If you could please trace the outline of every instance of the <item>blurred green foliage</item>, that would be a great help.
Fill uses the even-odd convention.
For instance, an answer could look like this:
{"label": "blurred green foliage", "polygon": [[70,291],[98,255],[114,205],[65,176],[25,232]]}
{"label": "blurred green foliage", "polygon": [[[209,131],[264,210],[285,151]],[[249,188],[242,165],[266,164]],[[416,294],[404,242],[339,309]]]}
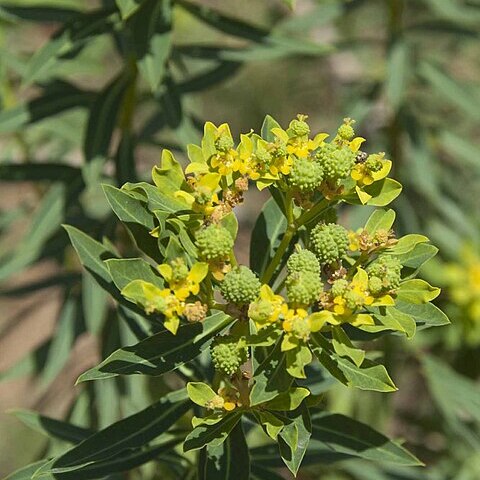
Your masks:
{"label": "blurred green foliage", "polygon": [[[395,175],[406,188],[395,207],[402,230],[423,231],[436,242],[446,262],[463,265],[462,244],[480,245],[477,214],[479,206],[480,62],[478,47],[480,28],[479,0],[299,0],[292,11],[287,2],[154,0],[81,1],[69,0],[1,0],[0,5],[0,173],[2,200],[0,208],[0,307],[14,300],[21,302],[54,285],[63,293],[54,335],[0,375],[4,382],[33,375],[39,379],[39,391],[48,392],[85,332],[100,340],[101,357],[143,336],[143,331],[132,331],[127,313],[111,304],[86,272],[81,270],[61,224],[72,224],[128,256],[132,251],[132,241],[111,213],[99,186],[101,182],[117,185],[146,178],[164,146],[180,152],[182,145],[198,140],[203,119],[229,122],[237,133],[260,123],[267,112],[283,122],[302,110],[316,129],[331,130],[342,115],[357,118],[357,131],[370,139],[370,150],[384,149],[394,161]],[[480,408],[478,404],[479,344],[465,341],[462,332],[450,343],[447,326],[406,345],[407,355],[385,341],[385,351],[393,376],[401,374],[399,400],[385,401],[371,393],[353,395],[339,388],[326,396],[325,404],[344,413],[351,413],[375,427],[385,426],[408,439],[409,446],[429,466],[425,471],[391,470],[380,463],[347,462],[304,471],[304,478],[358,479],[475,479],[479,477]],[[83,390],[69,410],[68,420],[87,429],[103,427],[150,404],[167,387],[161,383],[129,379]],[[0,464],[1,474],[56,451],[58,444],[39,442],[34,453],[22,453],[22,447],[14,444]],[[451,305],[454,323],[462,320],[463,310],[455,306],[447,288],[439,302]],[[137,478],[154,478],[155,467],[148,466]],[[86,432],[81,429],[63,440],[79,441]],[[0,341],[12,327],[11,323],[1,325]],[[44,273],[31,279],[29,273],[33,267]],[[431,267],[429,275],[443,277],[442,271]],[[351,215],[352,228],[364,220]]]}

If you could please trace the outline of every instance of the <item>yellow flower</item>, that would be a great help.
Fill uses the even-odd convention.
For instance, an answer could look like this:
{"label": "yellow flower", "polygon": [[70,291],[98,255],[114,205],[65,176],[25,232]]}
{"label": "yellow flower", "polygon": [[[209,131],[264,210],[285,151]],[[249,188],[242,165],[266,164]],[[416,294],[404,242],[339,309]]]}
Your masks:
{"label": "yellow flower", "polygon": [[261,288],[259,297],[256,301],[251,303],[248,312],[249,317],[255,322],[257,329],[260,329],[270,324],[277,322],[281,314],[288,308],[286,304],[285,300],[282,296],[275,294],[269,285],[264,284]]}
{"label": "yellow flower", "polygon": [[[180,190],[174,193],[176,198],[181,198],[186,201],[186,202],[194,212],[201,213],[205,215],[211,215],[215,209],[216,206],[220,204],[218,196],[219,184],[222,176],[218,173],[206,173],[198,179],[194,179],[191,183],[192,188],[191,192]],[[191,173],[192,169],[186,173]],[[194,165],[193,163],[188,166]]]}
{"label": "yellow flower", "polygon": [[392,163],[391,161],[384,158],[384,154],[373,154],[375,155],[370,155],[364,163],[357,163],[352,170],[351,176],[359,186],[367,186],[386,177],[389,173],[391,169]]}
{"label": "yellow flower", "polygon": [[185,301],[191,294],[196,295],[200,292],[200,284],[208,273],[208,263],[199,262],[195,263],[189,271],[186,268],[185,263],[177,261],[176,263],[172,262],[172,264],[162,264],[158,266],[158,270],[168,283],[171,290],[176,298],[181,301]]}

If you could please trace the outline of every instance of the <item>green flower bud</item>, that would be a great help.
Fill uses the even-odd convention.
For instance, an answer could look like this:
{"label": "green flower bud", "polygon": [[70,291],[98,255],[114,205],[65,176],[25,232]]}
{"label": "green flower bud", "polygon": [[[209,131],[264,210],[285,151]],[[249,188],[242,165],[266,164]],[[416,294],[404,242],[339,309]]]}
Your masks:
{"label": "green flower bud", "polygon": [[323,288],[323,285],[319,276],[319,275],[310,271],[306,271],[304,272],[296,272],[288,275],[286,282],[287,295],[290,302],[302,305],[309,305],[315,303],[319,298]]}
{"label": "green flower bud", "polygon": [[319,150],[316,154],[316,158],[319,165],[322,167],[323,171],[324,179],[332,181],[343,179],[349,176],[353,167],[355,164],[355,159],[356,155],[347,147],[339,147],[333,144],[326,144],[319,149]]}
{"label": "green flower bud", "polygon": [[268,165],[271,162],[272,156],[262,145],[258,145],[257,150],[256,148],[255,155],[256,157],[260,163]]}
{"label": "green flower bud", "polygon": [[353,291],[355,290],[347,290],[345,293],[343,298],[345,299],[345,305],[348,309],[353,310],[359,306],[363,306],[365,298],[363,294],[359,292]]}
{"label": "green flower bud", "polygon": [[242,342],[230,335],[216,337],[210,349],[211,353],[212,361],[216,370],[221,372],[229,376],[231,376],[237,372],[242,364],[246,362],[248,358],[248,348],[243,345]]}
{"label": "green flower bud", "polygon": [[259,295],[261,284],[255,273],[245,266],[240,266],[226,274],[220,286],[221,292],[224,298],[229,302],[242,305],[255,301]]}
{"label": "green flower bud", "polygon": [[207,227],[200,230],[196,236],[196,244],[201,258],[208,260],[224,259],[228,257],[234,244],[234,240],[229,231],[225,228],[216,224],[212,224]]}
{"label": "green flower bud", "polygon": [[382,169],[383,165],[384,158],[384,154],[373,154],[368,156],[365,162],[365,167],[371,172],[376,172]]}
{"label": "green flower bud", "polygon": [[287,262],[287,267],[288,273],[311,272],[319,276],[320,274],[320,266],[319,262],[314,253],[309,250],[305,249],[301,249],[290,256]]}
{"label": "green flower bud", "polygon": [[332,223],[328,224],[318,224],[312,231],[310,235],[311,246],[321,264],[331,264],[340,259],[347,251],[349,242],[348,239],[348,233],[346,229],[340,225]]}
{"label": "green flower bud", "polygon": [[340,296],[341,298],[345,294],[349,287],[349,282],[345,279],[338,279],[333,282],[331,289],[331,293],[334,298]]}
{"label": "green flower bud", "polygon": [[172,272],[172,281],[175,283],[181,282],[186,279],[189,272],[189,268],[188,267],[185,263],[183,259],[179,258],[177,258],[171,262]]}
{"label": "green flower bud", "polygon": [[275,143],[275,148],[272,153],[273,156],[277,158],[285,157],[288,153],[287,146],[285,142],[280,141]]}
{"label": "green flower bud", "polygon": [[308,322],[307,318],[298,316],[293,319],[292,324],[292,329],[291,331],[295,337],[306,341],[309,339],[311,331],[309,322]]}
{"label": "green flower bud", "polygon": [[297,188],[302,191],[312,191],[320,185],[323,179],[323,171],[321,165],[306,158],[300,158],[295,160],[288,178],[290,185]]}
{"label": "green flower bud", "polygon": [[298,137],[308,135],[310,134],[310,128],[308,124],[304,121],[302,116],[299,116],[299,118],[291,121],[289,125],[289,133],[293,135]]}
{"label": "green flower bud", "polygon": [[345,120],[344,118],[344,123],[339,127],[337,132],[338,136],[339,137],[343,140],[347,141],[351,140],[354,136],[355,132],[351,124],[355,122],[348,118],[346,118]]}
{"label": "green flower bud", "polygon": [[250,304],[248,311],[248,315],[250,319],[259,324],[263,324],[270,320],[271,316],[274,311],[274,307],[271,302],[266,300],[260,299]]}
{"label": "green flower bud", "polygon": [[224,152],[228,152],[229,150],[233,148],[234,144],[233,139],[228,135],[220,135],[215,142],[215,146],[217,150]]}
{"label": "green flower bud", "polygon": [[[390,255],[381,255],[367,267],[367,272],[369,276],[369,288],[372,294],[377,295],[384,292],[396,289],[400,285],[401,277],[401,272],[402,266],[398,258]],[[378,282],[379,279],[381,283],[381,289]],[[376,277],[378,280],[374,280]]]}

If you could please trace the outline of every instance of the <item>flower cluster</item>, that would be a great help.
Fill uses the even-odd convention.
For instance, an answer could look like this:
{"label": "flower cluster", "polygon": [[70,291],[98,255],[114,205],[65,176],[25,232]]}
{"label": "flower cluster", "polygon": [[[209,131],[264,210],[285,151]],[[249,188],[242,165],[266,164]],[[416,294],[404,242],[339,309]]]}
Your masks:
{"label": "flower cluster", "polygon": [[[260,135],[252,131],[235,142],[228,125],[206,124],[201,145],[188,145],[187,151],[190,162],[184,170],[169,151],[163,152],[161,165],[153,169],[154,186],[139,184],[125,186],[124,191],[147,209],[154,219],[154,226],[149,222],[148,237],[140,240],[149,247],[148,257],[162,259],[159,265],[139,268],[138,277],[122,287],[122,295],[159,319],[172,334],[188,336],[189,329],[196,328],[194,352],[210,352],[211,365],[215,371],[210,385],[194,381],[187,386],[191,400],[210,412],[204,419],[194,418],[194,427],[211,426],[232,414],[247,409],[258,412],[295,410],[309,393],[308,388],[295,386],[296,379],[306,379],[309,364],[314,369],[317,361],[341,382],[361,388],[391,391],[395,386],[383,367],[375,363],[354,339],[360,329],[363,337],[373,333],[398,331],[409,337],[414,334],[417,318],[424,318],[422,308],[438,295],[438,289],[414,276],[433,248],[423,235],[407,235],[397,239],[392,228],[395,217],[394,211],[382,208],[374,210],[364,227],[355,231],[337,221],[336,206],[341,203],[384,207],[397,197],[402,187],[387,176],[392,165],[382,152],[369,154],[359,150],[365,139],[355,136],[354,122],[347,117],[329,142],[326,133],[312,134],[306,115],[299,115],[284,129],[270,117],[266,118]],[[238,224],[234,209],[242,203],[246,191],[254,183],[260,189],[268,188],[272,195],[256,223],[251,248],[251,266],[239,265],[235,253]],[[259,423],[266,429],[262,416],[257,416]],[[152,251],[152,241],[159,251]]]}

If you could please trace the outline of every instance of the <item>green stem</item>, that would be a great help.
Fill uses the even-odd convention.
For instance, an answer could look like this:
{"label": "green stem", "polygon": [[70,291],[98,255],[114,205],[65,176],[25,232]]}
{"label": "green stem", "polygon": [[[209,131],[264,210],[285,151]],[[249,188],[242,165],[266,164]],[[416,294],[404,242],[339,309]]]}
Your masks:
{"label": "green stem", "polygon": [[273,276],[277,268],[289,246],[292,239],[294,235],[296,229],[294,225],[290,225],[287,229],[282,239],[280,244],[262,277],[261,280],[263,284],[269,283]]}
{"label": "green stem", "polygon": [[323,199],[311,209],[303,213],[298,219],[296,223],[299,227],[308,223],[317,216],[321,214],[329,208],[334,203],[330,203],[327,199]]}
{"label": "green stem", "polygon": [[229,256],[230,262],[233,267],[237,267],[238,265],[238,264],[233,248],[230,252]]}

